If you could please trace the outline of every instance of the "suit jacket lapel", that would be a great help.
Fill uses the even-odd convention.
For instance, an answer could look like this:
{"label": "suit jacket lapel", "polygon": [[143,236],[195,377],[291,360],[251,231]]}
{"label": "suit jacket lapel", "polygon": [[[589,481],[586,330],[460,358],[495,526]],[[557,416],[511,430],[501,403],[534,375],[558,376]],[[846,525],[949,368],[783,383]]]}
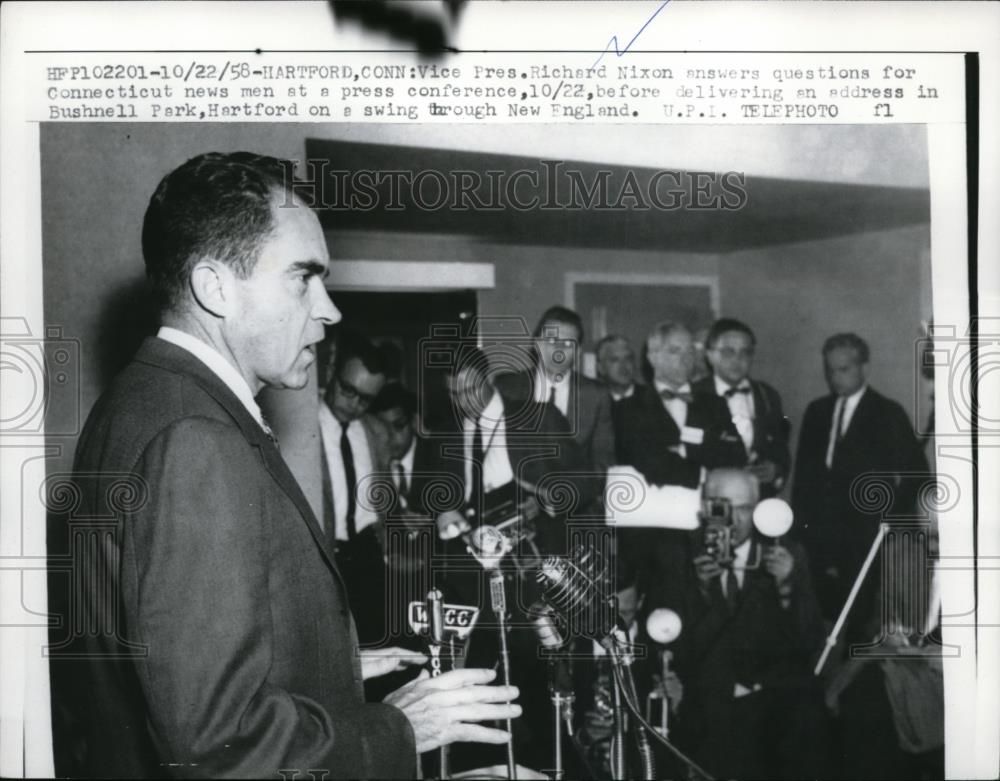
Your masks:
{"label": "suit jacket lapel", "polygon": [[182,348],[157,338],[148,338],[136,356],[136,360],[187,376],[216,401],[231,417],[251,445],[260,449],[265,467],[282,489],[296,506],[315,540],[323,558],[339,579],[340,574],[328,552],[325,537],[314,514],[297,481],[276,448],[244,405],[217,375],[195,356]]}
{"label": "suit jacket lapel", "polygon": [[858,430],[869,430],[866,420],[871,411],[873,399],[872,397],[873,391],[869,386],[860,398],[848,425],[844,431],[840,445],[842,446],[849,438],[853,440]]}

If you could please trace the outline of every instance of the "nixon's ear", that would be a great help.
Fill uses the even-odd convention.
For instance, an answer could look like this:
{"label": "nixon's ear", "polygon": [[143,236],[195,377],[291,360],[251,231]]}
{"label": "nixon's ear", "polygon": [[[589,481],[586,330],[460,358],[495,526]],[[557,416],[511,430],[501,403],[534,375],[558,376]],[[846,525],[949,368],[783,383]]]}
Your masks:
{"label": "nixon's ear", "polygon": [[234,302],[232,289],[233,273],[229,266],[213,259],[204,259],[198,261],[192,270],[189,282],[192,294],[199,307],[220,318],[229,315]]}

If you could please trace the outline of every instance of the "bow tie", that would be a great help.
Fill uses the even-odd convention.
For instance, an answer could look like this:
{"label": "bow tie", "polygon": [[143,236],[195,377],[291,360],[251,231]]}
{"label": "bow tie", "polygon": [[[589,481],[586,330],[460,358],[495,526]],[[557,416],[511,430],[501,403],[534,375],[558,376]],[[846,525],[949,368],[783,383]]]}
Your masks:
{"label": "bow tie", "polygon": [[689,404],[693,402],[693,395],[688,391],[674,391],[668,388],[665,388],[660,391],[660,397],[666,401],[671,401],[677,399],[681,400]]}
{"label": "bow tie", "polygon": [[737,394],[745,394],[749,395],[751,393],[751,389],[749,385],[742,385],[734,388],[730,386],[724,393],[725,398],[729,399],[730,398]]}

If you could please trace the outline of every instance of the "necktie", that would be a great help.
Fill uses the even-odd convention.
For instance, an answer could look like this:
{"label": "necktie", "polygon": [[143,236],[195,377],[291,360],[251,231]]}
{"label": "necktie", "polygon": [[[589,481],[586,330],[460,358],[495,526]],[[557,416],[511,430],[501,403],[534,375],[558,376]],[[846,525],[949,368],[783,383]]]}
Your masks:
{"label": "necktie", "polygon": [[483,441],[481,428],[477,420],[474,426],[471,451],[472,469],[472,486],[470,496],[470,504],[478,517],[481,512],[481,506],[484,489],[483,480],[484,474]]}
{"label": "necktie", "polygon": [[731,610],[735,609],[738,600],[739,590],[739,583],[733,568],[729,567],[726,571],[726,600]]}
{"label": "necktie", "polygon": [[842,432],[841,432],[844,409],[847,400],[843,397],[838,397],[835,407],[834,419],[830,434],[825,463],[828,469],[832,467],[833,462],[837,445],[842,438]]}
{"label": "necktie", "polygon": [[345,519],[347,527],[348,540],[353,540],[357,532],[355,523],[356,501],[356,475],[351,445],[348,436],[348,428],[345,424],[342,430],[340,445],[347,488],[347,510]]}
{"label": "necktie", "polygon": [[406,484],[405,474],[402,463],[397,460],[393,460],[390,465],[393,476],[393,480],[398,492],[401,496],[405,496],[408,491],[408,487]]}
{"label": "necktie", "polygon": [[748,385],[742,385],[738,387],[729,387],[724,393],[724,395],[728,400],[737,394],[745,394],[749,395],[752,391]]}
{"label": "necktie", "polygon": [[675,391],[669,388],[665,388],[660,391],[660,397],[666,401],[681,400],[688,404],[692,403],[693,397],[689,391]]}

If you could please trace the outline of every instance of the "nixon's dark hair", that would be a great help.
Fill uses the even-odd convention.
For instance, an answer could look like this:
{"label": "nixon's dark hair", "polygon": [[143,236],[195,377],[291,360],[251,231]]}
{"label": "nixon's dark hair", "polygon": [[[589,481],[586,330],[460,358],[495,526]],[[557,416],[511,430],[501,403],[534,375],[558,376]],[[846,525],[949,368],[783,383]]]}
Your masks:
{"label": "nixon's dark hair", "polygon": [[745,334],[751,339],[751,344],[755,347],[757,342],[756,337],[753,331],[748,325],[741,321],[733,318],[720,318],[713,323],[706,336],[705,345],[705,349],[713,349],[718,338],[724,334],[730,332],[740,332]]}
{"label": "nixon's dark hair", "polygon": [[824,358],[834,349],[843,348],[850,348],[855,350],[861,363],[868,363],[870,356],[870,350],[866,341],[853,332],[839,333],[830,337],[823,343],[822,354]]}
{"label": "nixon's dark hair", "polygon": [[243,279],[251,274],[259,256],[261,244],[274,228],[273,204],[291,196],[293,181],[293,162],[246,152],[225,154],[212,152],[194,157],[162,178],[151,198],[145,214],[142,232],[142,249],[147,273],[162,310],[177,309],[183,302],[193,266],[202,258],[212,257],[230,266]]}

